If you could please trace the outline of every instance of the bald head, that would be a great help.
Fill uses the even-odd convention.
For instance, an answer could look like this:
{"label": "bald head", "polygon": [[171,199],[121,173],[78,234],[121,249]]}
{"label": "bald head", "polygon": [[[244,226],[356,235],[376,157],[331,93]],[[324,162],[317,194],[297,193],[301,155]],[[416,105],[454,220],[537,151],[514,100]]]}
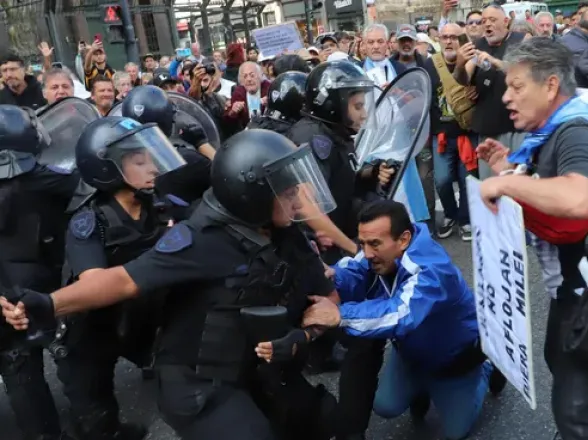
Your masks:
{"label": "bald head", "polygon": [[196,42],[195,42],[191,44],[191,52],[193,56],[198,57],[200,56],[200,48],[198,43]]}
{"label": "bald head", "polygon": [[454,23],[447,23],[441,30],[439,36],[440,41],[444,58],[447,63],[451,64],[455,63],[457,56],[457,52],[459,45],[458,37],[464,33],[464,29],[458,25]]}

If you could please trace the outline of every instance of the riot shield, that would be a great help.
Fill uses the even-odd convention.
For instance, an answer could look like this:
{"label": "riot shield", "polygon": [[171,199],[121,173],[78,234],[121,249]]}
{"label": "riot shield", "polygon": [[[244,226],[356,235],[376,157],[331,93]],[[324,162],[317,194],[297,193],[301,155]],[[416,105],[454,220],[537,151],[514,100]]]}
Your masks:
{"label": "riot shield", "polygon": [[430,80],[426,71],[421,68],[413,68],[407,70],[393,80],[385,90],[376,89],[376,104],[356,138],[355,147],[355,153],[358,166],[381,160],[397,163],[398,169],[390,186],[386,191],[386,198],[394,197],[410,159],[415,157],[422,149],[428,140],[430,129],[430,123],[429,116],[432,92]]}
{"label": "riot shield", "polygon": [[74,97],[68,97],[40,110],[37,116],[50,137],[49,146],[40,153],[37,160],[40,164],[53,166],[72,171],[76,168],[75,155],[76,144],[83,131],[88,124],[100,118],[100,113],[92,104],[85,100]]}
{"label": "riot shield", "polygon": [[218,149],[221,145],[220,136],[215,122],[206,109],[199,103],[195,100],[183,94],[174,92],[168,92],[169,100],[177,106],[177,113],[172,136],[179,136],[181,130],[195,122],[195,121],[201,124],[207,136],[209,143],[214,147]]}
{"label": "riot shield", "polygon": [[[174,92],[167,92],[169,99],[177,107],[177,112],[173,131],[171,137],[178,137],[182,129],[194,123],[199,123],[204,129],[207,135],[210,144],[215,148],[219,148],[221,144],[220,137],[216,124],[213,119],[205,109],[195,100],[185,95]],[[114,105],[108,114],[110,116],[122,116],[122,102]]]}

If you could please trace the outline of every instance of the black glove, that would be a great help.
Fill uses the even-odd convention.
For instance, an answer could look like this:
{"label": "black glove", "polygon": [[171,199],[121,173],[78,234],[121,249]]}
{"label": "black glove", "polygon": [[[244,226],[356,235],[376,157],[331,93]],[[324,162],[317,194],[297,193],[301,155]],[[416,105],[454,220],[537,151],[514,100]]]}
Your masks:
{"label": "black glove", "polygon": [[271,341],[273,350],[271,362],[283,362],[291,360],[294,356],[302,347],[308,343],[307,336],[303,329],[293,329],[285,336],[279,339]]}
{"label": "black glove", "polygon": [[49,328],[55,325],[55,312],[53,300],[50,294],[42,293],[27,289],[22,289],[23,296],[18,300],[25,305],[25,311],[30,322],[35,328]]}
{"label": "black glove", "polygon": [[203,144],[208,143],[208,139],[206,133],[201,124],[194,123],[182,129],[180,137],[186,142],[192,145],[197,149],[201,147]]}

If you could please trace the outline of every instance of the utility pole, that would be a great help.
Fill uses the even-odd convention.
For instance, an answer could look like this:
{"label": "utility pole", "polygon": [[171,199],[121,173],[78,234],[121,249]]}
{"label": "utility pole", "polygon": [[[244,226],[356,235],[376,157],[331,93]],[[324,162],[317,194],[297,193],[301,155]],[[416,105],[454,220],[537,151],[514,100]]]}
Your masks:
{"label": "utility pole", "polygon": [[125,47],[128,60],[137,64],[140,65],[139,53],[136,40],[133,23],[128,2],[127,0],[118,0],[121,8],[121,16],[124,27]]}
{"label": "utility pole", "polygon": [[313,8],[312,0],[305,0],[304,2],[305,8],[305,12],[307,32],[307,36],[308,44],[311,45],[313,44],[312,16],[312,12]]}

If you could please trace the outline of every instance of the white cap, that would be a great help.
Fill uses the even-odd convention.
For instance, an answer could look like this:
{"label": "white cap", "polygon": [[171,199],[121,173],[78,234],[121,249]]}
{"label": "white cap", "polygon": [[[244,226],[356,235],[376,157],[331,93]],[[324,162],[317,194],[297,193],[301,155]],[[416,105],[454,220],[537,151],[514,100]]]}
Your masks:
{"label": "white cap", "polygon": [[349,58],[347,54],[343,52],[339,51],[337,51],[328,56],[327,61],[331,61],[348,60]]}
{"label": "white cap", "polygon": [[430,45],[434,45],[434,43],[428,35],[424,33],[417,33],[417,42],[426,43]]}
{"label": "white cap", "polygon": [[275,56],[269,56],[267,57],[265,56],[261,53],[259,53],[257,60],[259,62],[261,62],[271,60],[275,58]]}

